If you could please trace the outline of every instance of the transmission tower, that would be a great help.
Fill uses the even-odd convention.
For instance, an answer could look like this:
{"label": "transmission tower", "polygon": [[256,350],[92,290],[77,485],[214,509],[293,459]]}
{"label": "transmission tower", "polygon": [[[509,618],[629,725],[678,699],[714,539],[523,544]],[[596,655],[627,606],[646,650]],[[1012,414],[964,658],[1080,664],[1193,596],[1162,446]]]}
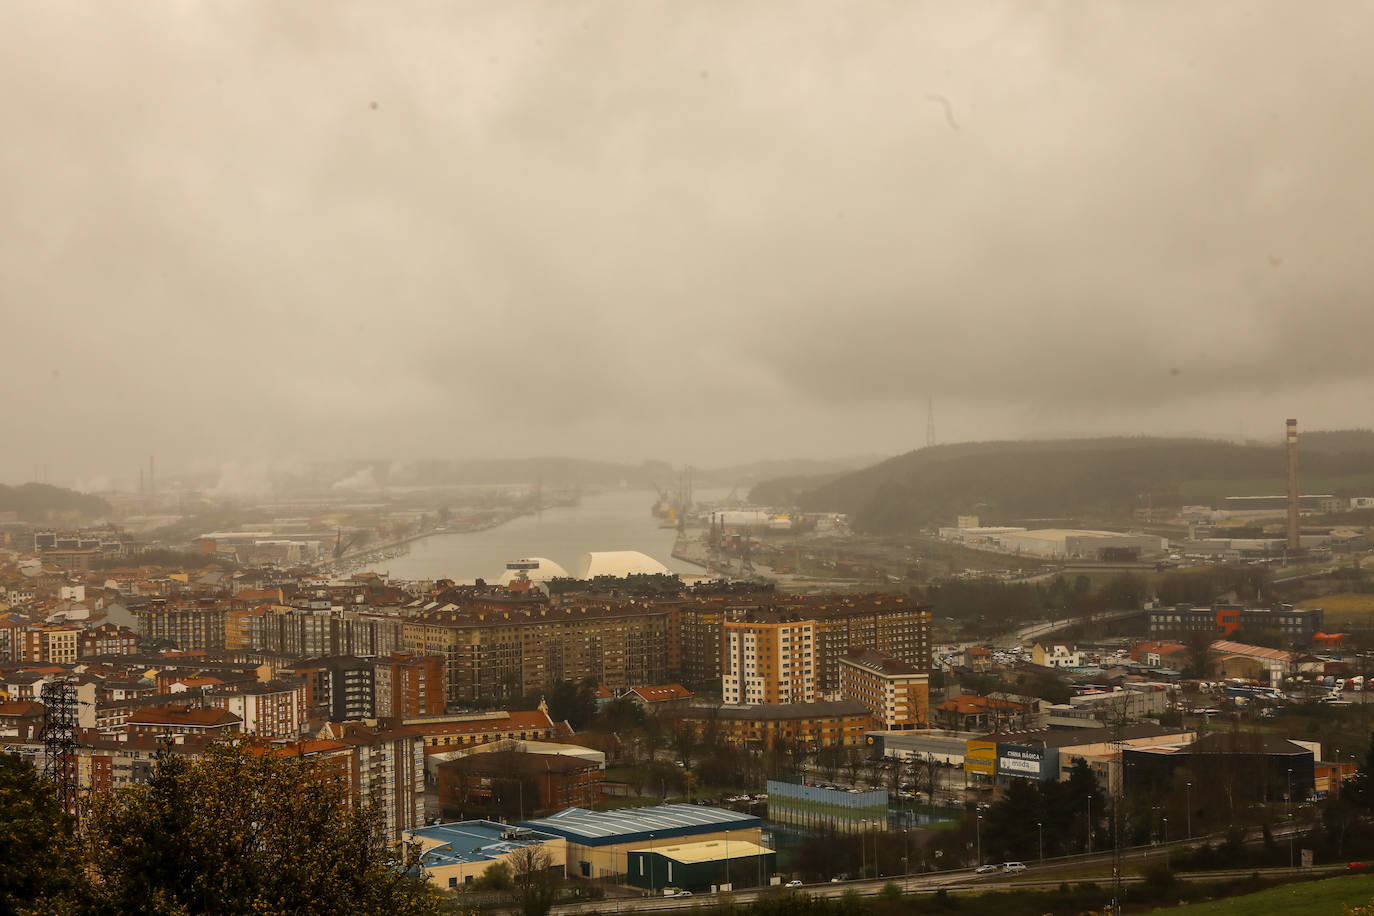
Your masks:
{"label": "transmission tower", "polygon": [[77,739],[78,722],[76,688],[70,681],[65,679],[55,679],[43,684],[40,695],[44,710],[44,721],[40,735],[45,747],[44,775],[53,782],[60,802],[64,810],[73,817],[79,816],[78,806]]}
{"label": "transmission tower", "polygon": [[926,436],[926,447],[935,446],[935,423],[933,409],[933,395],[928,395],[928,410]]}

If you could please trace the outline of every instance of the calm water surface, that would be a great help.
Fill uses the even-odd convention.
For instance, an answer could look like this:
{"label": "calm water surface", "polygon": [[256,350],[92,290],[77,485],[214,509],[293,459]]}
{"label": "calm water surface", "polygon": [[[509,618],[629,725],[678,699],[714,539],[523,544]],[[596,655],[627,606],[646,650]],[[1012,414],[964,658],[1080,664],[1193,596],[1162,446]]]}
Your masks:
{"label": "calm water surface", "polygon": [[[660,520],[649,513],[657,497],[651,490],[613,490],[584,497],[580,506],[545,510],[540,516],[526,516],[485,531],[436,535],[411,543],[409,554],[376,564],[377,570],[398,578],[425,580],[448,578],[461,582],[482,578],[492,581],[504,574],[506,563],[524,557],[545,557],[558,563],[574,576],[582,554],[593,551],[638,550],[655,559],[676,573],[702,574],[701,568],[671,558],[676,531],[659,528]],[[695,494],[701,502],[722,498],[726,492],[705,491]]]}

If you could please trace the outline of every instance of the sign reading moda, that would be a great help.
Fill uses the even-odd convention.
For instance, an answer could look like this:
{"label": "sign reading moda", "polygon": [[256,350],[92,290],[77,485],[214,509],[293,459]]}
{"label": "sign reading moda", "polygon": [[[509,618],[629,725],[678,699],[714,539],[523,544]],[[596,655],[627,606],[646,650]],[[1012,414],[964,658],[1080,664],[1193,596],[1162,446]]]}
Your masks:
{"label": "sign reading moda", "polygon": [[1001,753],[998,764],[999,771],[1008,774],[1024,774],[1038,778],[1041,774],[1044,761],[1043,750],[1009,746],[999,746]]}
{"label": "sign reading moda", "polygon": [[1045,780],[1058,778],[1059,753],[1057,748],[1048,748],[1033,744],[1025,744],[997,743],[997,764],[996,771],[998,776],[1016,777]]}

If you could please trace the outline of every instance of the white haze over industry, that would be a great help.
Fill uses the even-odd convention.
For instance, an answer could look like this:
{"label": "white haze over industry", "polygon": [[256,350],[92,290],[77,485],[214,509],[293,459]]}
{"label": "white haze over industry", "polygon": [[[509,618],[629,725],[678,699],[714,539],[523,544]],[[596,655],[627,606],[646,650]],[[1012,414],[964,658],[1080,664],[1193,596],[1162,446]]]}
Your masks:
{"label": "white haze over industry", "polygon": [[220,468],[224,491],[251,490],[271,463],[354,457],[409,459],[546,455],[724,464],[760,458],[892,454],[922,445],[932,398],[939,441],[1053,435],[1162,433],[1278,439],[1286,415],[1310,428],[1374,425],[1370,247],[1374,148],[1374,4],[1338,2],[848,3],[558,3],[6,3],[0,48],[6,130],[0,148],[0,294],[5,362],[0,389],[12,434],[0,460],[0,480],[17,483],[42,464],[54,481],[127,479],[153,453],[162,468]]}

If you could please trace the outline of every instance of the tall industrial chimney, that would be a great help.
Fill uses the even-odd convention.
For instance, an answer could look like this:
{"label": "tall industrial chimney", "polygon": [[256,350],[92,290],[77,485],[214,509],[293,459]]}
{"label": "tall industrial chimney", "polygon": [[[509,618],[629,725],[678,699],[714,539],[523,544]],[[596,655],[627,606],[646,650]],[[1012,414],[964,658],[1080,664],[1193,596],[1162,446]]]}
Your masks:
{"label": "tall industrial chimney", "polygon": [[1298,445],[1297,420],[1289,418],[1286,425],[1287,474],[1288,484],[1288,529],[1287,544],[1289,552],[1297,552],[1300,548],[1300,526],[1299,521],[1300,495],[1298,471]]}

